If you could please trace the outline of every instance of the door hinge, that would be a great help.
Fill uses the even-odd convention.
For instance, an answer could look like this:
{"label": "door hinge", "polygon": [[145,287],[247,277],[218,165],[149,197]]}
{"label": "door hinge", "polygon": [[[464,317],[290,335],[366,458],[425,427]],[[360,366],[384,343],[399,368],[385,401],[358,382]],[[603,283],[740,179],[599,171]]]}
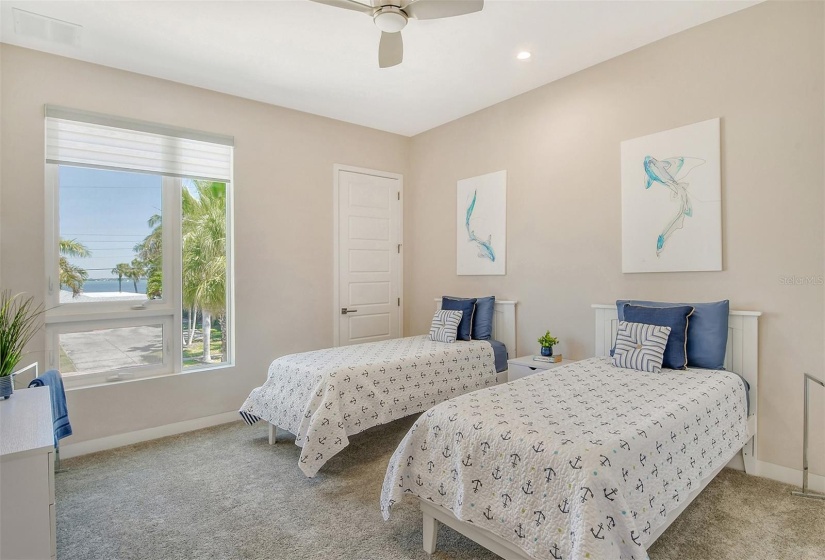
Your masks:
{"label": "door hinge", "polygon": [[397,300],[397,304],[400,308],[400,296]]}
{"label": "door hinge", "polygon": [[401,191],[397,192],[397,200],[400,201],[400,192]]}
{"label": "door hinge", "polygon": [[402,244],[398,244],[397,247],[397,252],[400,254]]}

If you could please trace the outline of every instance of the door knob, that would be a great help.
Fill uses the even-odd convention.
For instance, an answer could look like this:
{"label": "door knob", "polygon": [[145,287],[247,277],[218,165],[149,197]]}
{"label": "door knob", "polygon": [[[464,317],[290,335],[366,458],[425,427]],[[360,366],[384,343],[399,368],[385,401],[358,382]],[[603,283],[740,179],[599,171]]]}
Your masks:
{"label": "door knob", "polygon": [[346,315],[349,313],[353,313],[357,312],[357,310],[345,308],[346,307],[342,308],[341,309],[341,313],[342,315]]}

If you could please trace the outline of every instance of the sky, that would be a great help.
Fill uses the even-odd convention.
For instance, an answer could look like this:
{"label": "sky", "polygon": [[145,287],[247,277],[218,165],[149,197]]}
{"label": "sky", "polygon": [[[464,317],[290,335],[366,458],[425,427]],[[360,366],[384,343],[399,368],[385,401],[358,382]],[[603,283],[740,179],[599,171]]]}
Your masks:
{"label": "sky", "polygon": [[60,165],[59,170],[60,190],[59,194],[60,220],[59,229],[61,239],[74,239],[84,244],[92,253],[88,258],[69,258],[70,262],[88,270],[90,279],[117,278],[110,271],[119,263],[130,263],[135,257],[133,247],[147,236],[152,230],[147,223],[152,214],[161,214],[161,177],[155,175],[72,167]]}

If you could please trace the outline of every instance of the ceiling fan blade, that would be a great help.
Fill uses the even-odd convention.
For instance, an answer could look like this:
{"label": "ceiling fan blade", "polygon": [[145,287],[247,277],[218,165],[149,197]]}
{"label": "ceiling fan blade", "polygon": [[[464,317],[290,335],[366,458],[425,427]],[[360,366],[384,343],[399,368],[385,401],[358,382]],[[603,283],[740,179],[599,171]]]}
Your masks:
{"label": "ceiling fan blade", "polygon": [[409,17],[421,20],[443,18],[457,16],[477,12],[482,10],[484,5],[484,0],[416,0],[402,9]]}
{"label": "ceiling fan blade", "polygon": [[331,6],[370,14],[374,11],[372,7],[363,4],[354,0],[310,0],[314,2]]}
{"label": "ceiling fan blade", "polygon": [[401,32],[393,33],[382,32],[379,47],[379,67],[382,68],[392,67],[401,63],[403,59],[403,44]]}

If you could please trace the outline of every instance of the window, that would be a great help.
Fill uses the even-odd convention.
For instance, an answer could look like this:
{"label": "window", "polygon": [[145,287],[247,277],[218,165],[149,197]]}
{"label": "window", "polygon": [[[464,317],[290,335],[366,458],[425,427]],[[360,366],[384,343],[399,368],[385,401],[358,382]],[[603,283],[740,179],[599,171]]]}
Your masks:
{"label": "window", "polygon": [[206,363],[223,363],[227,361],[228,351],[228,298],[227,221],[227,185],[223,183],[186,180],[182,192],[182,293],[183,313],[186,319],[183,346],[183,368],[194,368]]}
{"label": "window", "polygon": [[162,188],[163,178],[155,175],[66,166],[58,166],[59,239],[58,256],[60,292],[59,304],[73,304],[108,301],[140,301],[162,297],[162,285],[157,285],[147,292],[147,280],[159,268],[156,257],[162,254],[163,241],[160,236],[163,213]]}
{"label": "window", "polygon": [[47,296],[47,366],[60,369],[69,387],[197,370],[232,363],[231,186],[232,140],[207,134],[47,106]]}

